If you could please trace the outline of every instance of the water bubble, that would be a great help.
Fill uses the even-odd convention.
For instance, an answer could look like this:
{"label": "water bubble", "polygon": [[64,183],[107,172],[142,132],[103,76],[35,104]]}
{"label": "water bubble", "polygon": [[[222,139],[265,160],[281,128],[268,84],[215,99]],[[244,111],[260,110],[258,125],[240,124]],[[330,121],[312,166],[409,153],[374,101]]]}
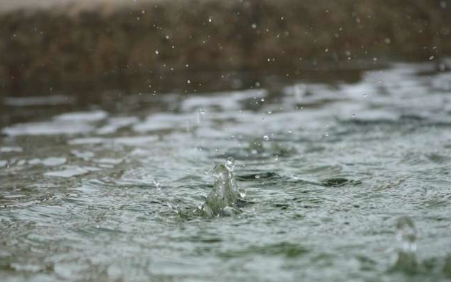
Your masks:
{"label": "water bubble", "polygon": [[264,135],[263,138],[263,140],[268,141],[270,140],[270,137],[268,135]]}

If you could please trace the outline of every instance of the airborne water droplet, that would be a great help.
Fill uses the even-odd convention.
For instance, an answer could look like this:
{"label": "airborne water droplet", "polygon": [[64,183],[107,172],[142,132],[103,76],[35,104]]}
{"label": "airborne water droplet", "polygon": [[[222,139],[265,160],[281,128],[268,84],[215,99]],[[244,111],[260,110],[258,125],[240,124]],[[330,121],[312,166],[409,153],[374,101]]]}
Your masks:
{"label": "airborne water droplet", "polygon": [[235,167],[235,162],[234,158],[230,157],[229,157],[226,162],[225,165],[225,166],[230,172],[234,172],[233,171]]}
{"label": "airborne water droplet", "polygon": [[412,253],[415,252],[417,248],[416,243],[416,230],[413,221],[408,217],[403,217],[398,220],[397,225],[397,240],[401,243],[401,247],[403,252],[408,252]]}

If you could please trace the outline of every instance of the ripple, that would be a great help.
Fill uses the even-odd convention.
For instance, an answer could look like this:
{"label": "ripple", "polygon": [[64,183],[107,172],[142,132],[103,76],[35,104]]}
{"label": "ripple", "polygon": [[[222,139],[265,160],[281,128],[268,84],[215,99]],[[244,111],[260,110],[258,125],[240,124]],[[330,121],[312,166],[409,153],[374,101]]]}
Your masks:
{"label": "ripple", "polygon": [[58,177],[68,178],[76,176],[79,176],[87,174],[92,171],[98,171],[101,169],[90,167],[67,167],[66,169],[58,171],[45,172],[44,174],[45,176]]}

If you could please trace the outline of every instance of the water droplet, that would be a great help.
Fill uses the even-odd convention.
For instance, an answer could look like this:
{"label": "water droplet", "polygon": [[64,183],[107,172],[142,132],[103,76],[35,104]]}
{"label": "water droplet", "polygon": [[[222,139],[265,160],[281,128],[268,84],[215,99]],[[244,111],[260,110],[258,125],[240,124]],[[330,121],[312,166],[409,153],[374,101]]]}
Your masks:
{"label": "water droplet", "polygon": [[270,137],[268,135],[264,135],[263,138],[263,140],[268,141],[270,140]]}
{"label": "water droplet", "polygon": [[188,82],[186,83],[191,84],[191,81],[189,80],[186,81]]}
{"label": "water droplet", "polygon": [[352,118],[355,118],[357,116],[354,114],[352,114]]}
{"label": "water droplet", "polygon": [[160,184],[159,180],[155,179],[154,178],[153,182],[155,186],[159,191],[160,189]]}
{"label": "water droplet", "polygon": [[199,111],[200,114],[203,115],[205,114],[205,110],[202,108],[200,108]]}
{"label": "water droplet", "polygon": [[261,98],[261,102],[265,102],[265,98]]}
{"label": "water droplet", "polygon": [[235,167],[235,162],[234,158],[230,157],[229,157],[226,162],[225,165],[225,166],[230,172],[234,172],[233,171]]}
{"label": "water droplet", "polygon": [[253,29],[256,29],[257,27],[258,26],[254,23],[251,25]]}
{"label": "water droplet", "polygon": [[416,229],[414,224],[412,220],[408,217],[402,217],[398,219],[397,224],[397,233],[396,237],[399,243],[400,241],[401,245],[401,250],[404,252],[411,253],[415,252],[417,248],[416,241],[417,236],[416,235]]}

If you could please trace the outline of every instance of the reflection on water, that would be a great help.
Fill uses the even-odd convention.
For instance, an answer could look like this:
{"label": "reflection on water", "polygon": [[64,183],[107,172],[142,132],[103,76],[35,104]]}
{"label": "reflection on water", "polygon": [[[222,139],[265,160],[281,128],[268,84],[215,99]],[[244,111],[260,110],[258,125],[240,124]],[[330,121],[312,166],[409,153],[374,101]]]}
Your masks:
{"label": "reflection on water", "polygon": [[[292,80],[277,84],[266,84],[262,78],[258,88],[198,94],[173,91],[168,94],[134,93],[109,100],[98,97],[85,103],[64,96],[3,98],[2,121],[0,152],[0,276],[5,281],[360,281],[446,281],[450,276],[451,132],[451,72],[435,72],[432,65],[396,64],[386,69],[361,71],[359,81]],[[212,191],[234,191],[230,195],[246,190],[246,203],[228,217],[182,216],[211,200]],[[211,167],[224,164],[230,156],[236,160],[233,178],[226,172],[218,181],[211,173]],[[410,256],[414,271],[393,271],[402,253]],[[221,210],[237,201],[233,197]],[[400,239],[401,249],[395,239],[397,233]]]}

